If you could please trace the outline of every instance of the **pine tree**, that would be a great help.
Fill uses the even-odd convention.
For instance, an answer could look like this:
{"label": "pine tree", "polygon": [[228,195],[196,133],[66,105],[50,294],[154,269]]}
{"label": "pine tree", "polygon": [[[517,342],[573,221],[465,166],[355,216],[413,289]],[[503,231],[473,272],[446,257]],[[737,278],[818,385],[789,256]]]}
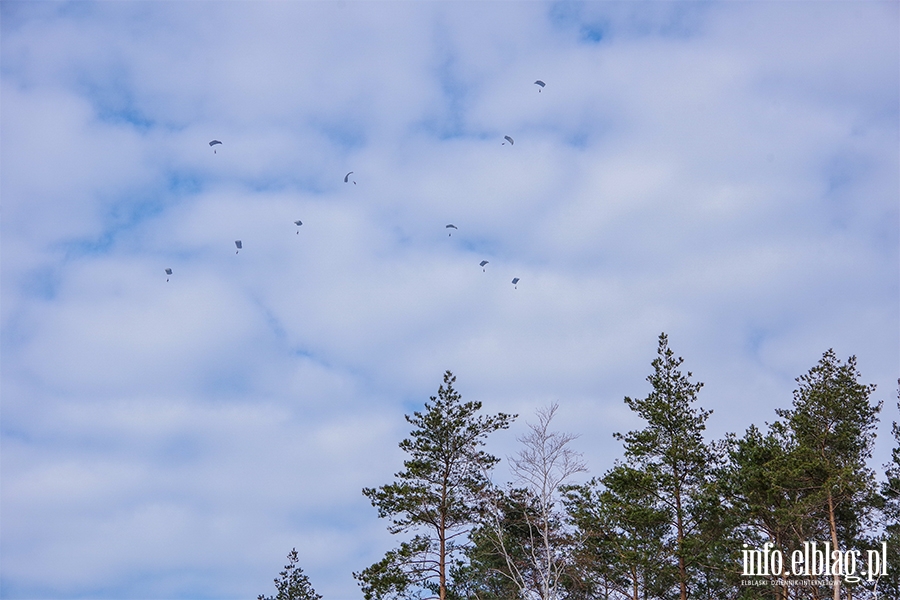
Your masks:
{"label": "pine tree", "polygon": [[[793,453],[791,442],[781,427],[776,426],[764,435],[755,425],[751,425],[742,438],[730,438],[729,463],[723,474],[722,479],[733,516],[738,520],[736,527],[737,546],[755,549],[770,541],[778,549],[799,548],[804,540],[819,539],[819,521],[808,514],[809,510],[802,501],[805,492],[800,482],[800,466]],[[781,600],[787,599],[788,587],[772,584],[769,596]]]}
{"label": "pine tree", "polygon": [[[878,590],[882,598],[900,599],[900,569],[896,566],[900,564],[900,425],[896,422],[892,422],[892,430],[895,446],[892,450],[892,461],[885,466],[886,479],[882,484],[881,491],[884,503],[883,512],[885,519],[885,529],[879,541],[887,543],[890,568],[885,576],[878,578]],[[900,401],[897,406],[900,410]],[[900,379],[897,386],[900,387]]]}
{"label": "pine tree", "polygon": [[275,597],[259,595],[257,600],[319,600],[323,597],[316,593],[306,576],[298,565],[299,561],[298,553],[295,548],[288,554],[289,563],[274,581],[278,592]]}
{"label": "pine tree", "polygon": [[[876,386],[860,384],[855,355],[842,364],[830,348],[810,371],[797,379],[799,386],[795,391],[792,409],[776,409],[777,414],[785,420],[780,426],[790,435],[793,444],[792,455],[799,484],[804,490],[802,501],[808,508],[807,513],[824,521],[833,549],[854,547],[859,540],[867,519],[877,504],[875,473],[865,463],[871,458],[881,404],[871,404],[869,399]],[[841,578],[835,574],[832,589],[833,600],[840,600]]]}
{"label": "pine tree", "polygon": [[712,412],[693,407],[703,383],[692,383],[690,371],[685,375],[677,369],[684,361],[669,349],[667,336],[663,333],[659,336],[658,355],[652,363],[655,372],[647,378],[653,389],[644,399],[625,398],[625,403],[647,423],[644,429],[616,435],[624,444],[626,461],[629,466],[648,475],[660,509],[671,515],[670,525],[673,539],[671,551],[676,573],[677,593],[680,600],[687,600],[691,595],[691,584],[695,571],[705,563],[704,554],[708,550],[701,525],[704,517],[698,510],[701,506],[700,500],[714,467],[718,464],[720,458],[714,448],[703,441],[704,424]]}
{"label": "pine tree", "polygon": [[541,530],[542,516],[538,499],[526,489],[513,489],[506,490],[495,488],[489,491],[480,525],[472,531],[470,536],[472,543],[465,551],[467,561],[459,565],[455,571],[456,592],[461,597],[483,600],[517,600],[527,598],[527,590],[538,588],[542,580],[540,572],[534,567],[532,558],[541,551]]}
{"label": "pine tree", "polygon": [[396,474],[396,482],[376,488],[365,488],[363,492],[378,510],[379,517],[391,519],[389,530],[392,534],[419,532],[411,541],[401,543],[400,548],[388,552],[382,560],[359,573],[354,573],[367,600],[391,598],[420,598],[424,595],[446,600],[451,581],[447,578],[455,558],[465,546],[465,536],[476,520],[484,492],[489,483],[485,474],[500,460],[481,449],[490,433],[507,428],[516,416],[499,413],[493,416],[479,416],[481,402],[464,402],[453,386],[456,378],[447,370],[436,397],[431,397],[424,410],[405,418],[415,429],[398,446],[411,456],[404,463],[405,470]]}
{"label": "pine tree", "polygon": [[571,519],[577,529],[579,542],[573,557],[576,569],[575,588],[583,597],[622,598],[637,600],[666,597],[677,580],[676,570],[667,559],[667,548],[671,542],[670,528],[671,514],[664,505],[659,504],[653,475],[618,463],[600,479],[595,479],[584,485],[568,487],[566,498],[566,506]]}

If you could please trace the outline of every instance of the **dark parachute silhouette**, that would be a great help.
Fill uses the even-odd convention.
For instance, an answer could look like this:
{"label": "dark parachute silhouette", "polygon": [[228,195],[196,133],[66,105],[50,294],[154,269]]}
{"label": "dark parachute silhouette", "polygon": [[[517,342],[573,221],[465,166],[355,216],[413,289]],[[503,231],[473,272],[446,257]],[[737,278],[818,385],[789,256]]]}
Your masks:
{"label": "dark parachute silhouette", "polygon": [[[212,147],[216,145],[221,145],[222,143],[221,141],[217,140],[213,140],[209,142],[209,146]],[[216,150],[214,150],[214,155],[216,152]]]}
{"label": "dark parachute silhouette", "polygon": [[[167,275],[171,275],[173,271],[172,270],[171,268],[166,268],[165,271]],[[167,276],[167,281],[168,283],[169,279]]]}
{"label": "dark parachute silhouette", "polygon": [[[542,88],[545,87],[546,84],[541,80],[537,80],[533,83],[541,87]],[[541,90],[542,89],[539,89],[539,93]]]}
{"label": "dark parachute silhouette", "polygon": [[[294,224],[298,226],[298,227],[303,225],[301,224],[303,224],[301,220],[296,220],[298,221],[294,221]],[[298,234],[299,234],[299,231],[295,232]]]}
{"label": "dark parachute silhouette", "polygon": [[484,271],[486,270],[484,268],[486,264],[489,264],[489,261],[485,260],[484,260],[480,262],[480,266],[484,267],[483,268],[483,272]]}
{"label": "dark parachute silhouette", "polygon": [[517,288],[517,284],[519,280],[519,278],[513,278],[512,280],[512,284],[514,284],[515,288],[516,290]]}
{"label": "dark parachute silhouette", "polygon": [[[445,228],[450,229],[458,229],[455,225],[451,224],[447,224]],[[448,236],[452,236],[452,232],[448,232]]]}
{"label": "dark parachute silhouette", "polygon": [[[507,135],[508,136],[504,136],[504,139],[508,141],[511,144],[509,145],[514,145],[514,141],[511,137]],[[504,143],[501,145],[505,145],[505,141]]]}
{"label": "dark parachute silhouette", "polygon": [[[352,172],[353,171],[349,172],[345,175],[344,182],[347,183],[349,182],[349,176],[354,173]],[[353,182],[355,186],[356,185],[356,181],[354,180]]]}
{"label": "dark parachute silhouette", "polygon": [[236,240],[235,243],[237,249],[236,254],[238,253],[241,248],[242,250],[242,244],[241,240]]}

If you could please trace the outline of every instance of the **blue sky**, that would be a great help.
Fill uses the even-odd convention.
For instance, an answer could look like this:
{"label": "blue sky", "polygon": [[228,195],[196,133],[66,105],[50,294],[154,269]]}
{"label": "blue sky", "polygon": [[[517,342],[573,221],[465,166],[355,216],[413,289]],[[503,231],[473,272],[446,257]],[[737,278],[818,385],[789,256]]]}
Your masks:
{"label": "blue sky", "polygon": [[[621,400],[644,394],[660,331],[699,381],[711,439],[775,419],[774,408],[789,406],[795,381],[832,347],[842,359],[856,354],[863,379],[885,403],[874,467],[888,459],[900,355],[898,3],[894,2],[220,2],[38,3],[0,3],[0,341],[2,385],[0,531],[0,595],[5,598],[243,598],[268,593],[292,546],[316,589],[328,599],[360,597],[351,575],[380,558],[393,542],[360,489],[389,482],[404,460],[396,444],[409,432],[403,415],[421,407],[450,368],[464,397],[522,417],[491,440],[490,451],[507,457],[537,408],[558,401],[557,427],[575,434],[593,476],[610,467],[621,451],[611,434],[640,426]],[[509,477],[503,460],[495,477]]]}

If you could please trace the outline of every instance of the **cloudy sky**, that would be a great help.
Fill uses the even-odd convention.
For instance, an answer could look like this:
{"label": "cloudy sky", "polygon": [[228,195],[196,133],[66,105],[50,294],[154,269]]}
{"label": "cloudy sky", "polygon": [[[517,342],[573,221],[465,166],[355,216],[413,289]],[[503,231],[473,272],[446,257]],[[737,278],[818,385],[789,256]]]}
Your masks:
{"label": "cloudy sky", "polygon": [[390,482],[404,459],[396,444],[410,431],[402,415],[421,408],[450,368],[465,399],[482,401],[486,412],[519,412],[517,424],[491,438],[489,450],[508,457],[537,407],[558,401],[557,428],[574,433],[594,476],[609,468],[622,450],[611,434],[640,426],[621,400],[644,395],[660,331],[699,381],[711,439],[775,418],[774,408],[790,406],[794,381],[832,347],[842,359],[856,354],[862,377],[885,403],[874,467],[888,460],[900,360],[898,194],[898,2],[131,2],[71,3],[3,1],[0,104],[2,372],[0,594],[5,598],[251,598],[268,593],[292,546],[316,589],[329,600],[361,597],[351,574],[379,559],[394,543],[360,489]]}

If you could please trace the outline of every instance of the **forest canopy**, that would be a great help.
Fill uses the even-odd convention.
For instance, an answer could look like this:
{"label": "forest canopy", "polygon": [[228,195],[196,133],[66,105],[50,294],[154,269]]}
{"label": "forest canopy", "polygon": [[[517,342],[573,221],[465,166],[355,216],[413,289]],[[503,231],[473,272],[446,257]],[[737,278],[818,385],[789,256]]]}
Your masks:
{"label": "forest canopy", "polygon": [[[518,415],[483,415],[481,402],[464,402],[450,370],[423,409],[405,417],[413,431],[398,445],[408,456],[393,482],[363,492],[401,541],[377,562],[354,574],[365,600],[689,600],[900,599],[897,553],[900,541],[900,426],[893,424],[894,448],[890,465],[870,465],[882,401],[874,401],[875,386],[861,382],[855,356],[842,362],[830,348],[808,372],[798,377],[791,405],[776,410],[772,421],[712,441],[704,435],[711,412],[698,405],[703,384],[685,371],[663,332],[647,380],[652,388],[645,398],[624,397],[624,403],[640,418],[641,428],[616,434],[623,451],[611,469],[580,484],[570,482],[574,474],[587,472],[587,465],[570,444],[578,436],[552,429],[557,403],[539,410],[519,441],[520,451],[509,459],[512,482],[500,487],[490,476],[501,460],[485,451],[490,434],[509,427]],[[294,556],[277,584],[280,600],[316,598]]]}

